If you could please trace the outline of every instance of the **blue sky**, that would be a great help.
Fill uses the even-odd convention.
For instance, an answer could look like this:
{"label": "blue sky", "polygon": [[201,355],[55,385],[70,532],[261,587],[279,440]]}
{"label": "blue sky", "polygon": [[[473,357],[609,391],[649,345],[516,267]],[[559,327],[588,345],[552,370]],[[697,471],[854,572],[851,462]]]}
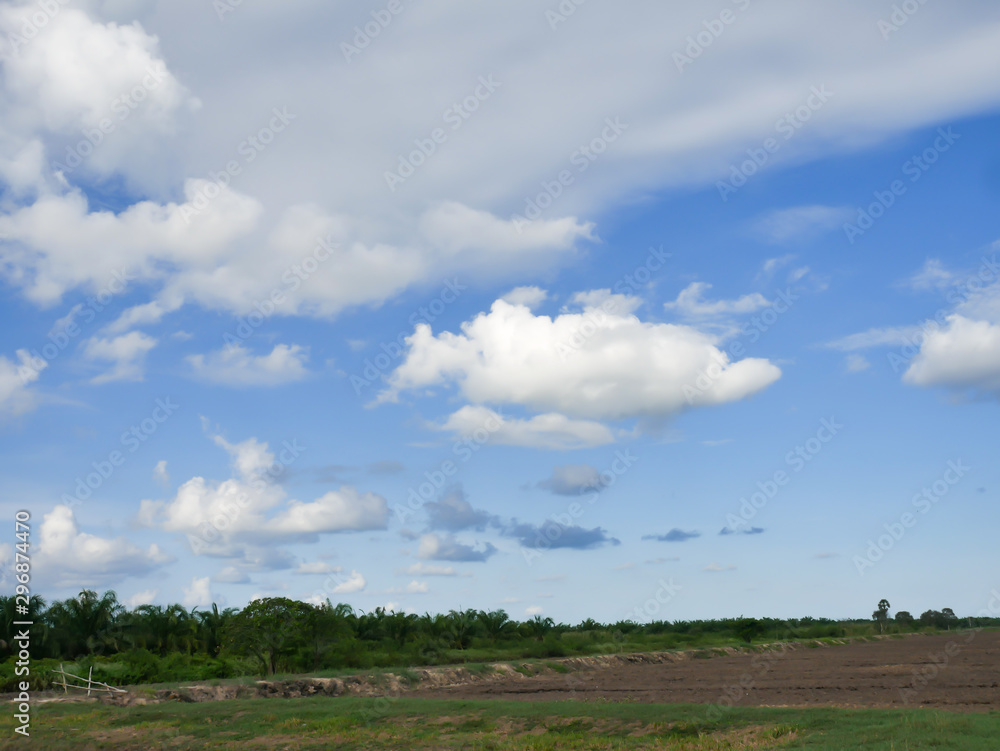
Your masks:
{"label": "blue sky", "polygon": [[[0,493],[2,513],[31,512],[35,591],[55,600],[85,588],[114,588],[126,602],[242,605],[255,596],[276,595],[420,612],[502,607],[518,619],[539,613],[566,621],[737,616],[865,616],[883,596],[897,609],[982,611],[995,588],[998,473],[993,432],[1000,384],[1000,84],[995,78],[1000,16],[987,2],[919,6],[900,24],[890,3],[705,2],[680,10],[582,5],[561,24],[532,2],[476,11],[444,2],[348,9],[311,1],[213,9],[191,2],[93,2],[37,14],[34,3],[3,7],[0,94]],[[348,49],[368,21],[380,29],[364,48]],[[13,537],[0,545],[9,588]]]}

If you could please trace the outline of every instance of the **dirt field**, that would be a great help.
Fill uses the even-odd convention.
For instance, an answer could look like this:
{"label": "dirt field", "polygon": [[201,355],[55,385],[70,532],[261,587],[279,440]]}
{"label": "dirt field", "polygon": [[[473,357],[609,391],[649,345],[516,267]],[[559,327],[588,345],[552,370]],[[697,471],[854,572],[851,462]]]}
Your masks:
{"label": "dirt field", "polygon": [[797,647],[783,651],[753,655],[731,655],[656,664],[631,664],[561,673],[546,672],[528,679],[520,676],[451,687],[417,688],[410,696],[458,699],[565,700],[598,700],[670,703],[704,703],[745,706],[932,707],[956,711],[1000,710],[1000,633],[984,631],[849,644],[822,648]]}

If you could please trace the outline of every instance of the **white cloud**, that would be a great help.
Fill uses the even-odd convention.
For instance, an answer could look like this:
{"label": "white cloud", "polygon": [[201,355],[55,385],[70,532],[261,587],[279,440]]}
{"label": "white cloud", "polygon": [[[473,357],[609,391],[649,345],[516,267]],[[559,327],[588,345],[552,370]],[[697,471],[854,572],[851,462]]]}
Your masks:
{"label": "white cloud", "polygon": [[392,588],[387,591],[388,594],[425,594],[429,592],[429,586],[427,582],[421,582],[413,579],[406,587],[401,589],[397,588]]}
{"label": "white cloud", "polygon": [[36,398],[29,385],[39,379],[41,373],[48,365],[47,361],[35,358],[26,350],[17,350],[18,363],[13,362],[0,354],[0,417],[21,415],[33,409],[36,403]]}
{"label": "white cloud", "polygon": [[865,356],[855,353],[847,355],[846,362],[846,367],[848,372],[853,373],[857,373],[862,372],[870,368],[871,364]]}
{"label": "white cloud", "polygon": [[946,326],[927,333],[917,354],[904,375],[905,382],[920,386],[942,386],[961,390],[966,389],[1000,395],[1000,324],[982,320],[972,320],[957,314],[948,317]]}
{"label": "white cloud", "polygon": [[155,600],[159,592],[159,589],[149,589],[138,592],[127,599],[125,599],[124,603],[128,609],[132,610],[142,605],[152,604]]}
{"label": "white cloud", "polygon": [[309,374],[305,364],[308,360],[308,349],[298,345],[278,344],[268,355],[254,356],[242,345],[229,346],[206,355],[192,355],[187,358],[198,378],[214,383],[238,386],[276,386],[301,380]]}
{"label": "white cloud", "polygon": [[818,205],[808,205],[772,211],[755,223],[755,230],[769,241],[779,243],[803,239],[839,228],[853,217],[855,211],[849,208]]}
{"label": "white cloud", "polygon": [[935,289],[947,289],[956,279],[956,275],[944,267],[939,259],[927,259],[921,269],[906,280],[906,285],[912,289],[920,291]]}
{"label": "white cloud", "polygon": [[703,295],[712,288],[711,284],[700,282],[693,282],[688,287],[681,291],[675,301],[664,304],[665,309],[678,311],[681,315],[687,318],[707,318],[751,313],[772,305],[761,293],[752,293],[733,300],[721,300],[711,301],[703,299]]}
{"label": "white cloud", "polygon": [[604,488],[598,468],[588,465],[561,465],[554,468],[551,477],[539,482],[538,486],[558,495],[579,495],[586,492],[598,491]]}
{"label": "white cloud", "polygon": [[285,568],[295,565],[288,554],[274,549],[275,545],[292,541],[313,542],[322,534],[341,532],[387,529],[389,514],[386,499],[373,493],[363,493],[348,485],[328,492],[310,503],[288,498],[286,491],[274,481],[286,465],[295,460],[296,444],[285,442],[277,458],[266,443],[252,438],[234,445],[216,434],[212,440],[231,454],[236,477],[215,484],[201,477],[194,477],[179,487],[174,498],[166,502],[142,500],[137,518],[140,524],[186,535],[195,552],[240,559],[246,564],[263,568]]}
{"label": "white cloud", "polygon": [[[405,360],[389,378],[389,388],[380,394],[380,401],[394,401],[400,392],[453,383],[465,399],[475,404],[516,404],[539,413],[540,422],[514,423],[509,430],[520,438],[546,431],[561,432],[588,446],[610,441],[611,433],[572,420],[611,420],[672,415],[691,406],[713,405],[743,399],[765,388],[780,377],[780,369],[766,360],[753,358],[731,363],[711,336],[686,325],[645,323],[633,315],[592,309],[551,317],[534,315],[529,309],[497,300],[489,311],[463,324],[461,334],[445,332],[435,336],[429,326],[421,324],[407,340],[409,348]],[[449,418],[448,425],[460,431],[482,418],[482,408],[463,408]],[[718,373],[709,388],[692,395],[684,392],[710,368]]]}
{"label": "white cloud", "polygon": [[501,298],[512,305],[522,305],[532,310],[536,308],[549,297],[547,291],[535,286],[521,286],[513,289]]}
{"label": "white cloud", "polygon": [[889,327],[873,328],[863,332],[846,336],[823,345],[829,348],[847,352],[863,349],[886,346],[893,346],[903,344],[920,332],[920,328],[916,326],[903,326],[899,327]]}
{"label": "white cloud", "polygon": [[505,418],[485,407],[466,405],[450,415],[440,429],[452,432],[459,437],[474,437],[484,425],[500,425],[497,429],[489,431],[489,443],[496,445],[507,445],[556,450],[579,449],[609,444],[615,441],[613,432],[599,422],[572,419],[557,413],[547,413],[527,419]]}
{"label": "white cloud", "polygon": [[723,566],[717,563],[713,562],[706,566],[702,571],[709,572],[725,572],[732,571],[736,570],[736,566],[732,565]]}
{"label": "white cloud", "polygon": [[145,356],[157,345],[157,340],[141,332],[134,331],[129,333],[109,339],[95,337],[88,340],[83,349],[83,357],[92,362],[112,363],[111,369],[92,379],[92,383],[99,384],[122,380],[133,381],[143,381]]}
{"label": "white cloud", "polygon": [[332,594],[350,594],[362,591],[366,588],[367,584],[365,577],[353,569],[347,579],[332,589]]}
{"label": "white cloud", "polygon": [[188,587],[182,587],[184,595],[183,600],[183,605],[189,609],[197,607],[202,608],[209,607],[213,602],[213,596],[211,592],[211,581],[210,577],[194,577]]}
{"label": "white cloud", "polygon": [[468,574],[459,574],[454,567],[417,562],[402,570],[397,570],[397,574],[452,577],[457,576],[468,576]]}
{"label": "white cloud", "polygon": [[240,568],[233,566],[227,566],[212,577],[214,581],[220,583],[241,584],[250,582],[250,578],[247,572]]}
{"label": "white cloud", "polygon": [[338,573],[342,571],[342,567],[336,567],[322,561],[307,562],[303,561],[295,572],[299,574],[323,574]]}
{"label": "white cloud", "polygon": [[[876,14],[861,0],[821,0],[807,7],[786,1],[756,8],[727,29],[725,42],[678,75],[671,55],[706,19],[697,4],[641,2],[632,10],[644,23],[624,23],[616,6],[590,7],[573,17],[574,33],[553,35],[544,23],[524,24],[539,9],[525,0],[468,11],[442,14],[437,6],[411,7],[388,41],[381,39],[350,65],[303,68],[300,60],[322,58],[332,47],[329,28],[351,29],[358,21],[351,7],[313,4],[290,16],[277,8],[241,9],[239,24],[190,24],[184,4],[159,4],[143,26],[94,21],[107,3],[61,9],[42,34],[14,54],[8,36],[36,4],[2,7],[4,135],[0,149],[0,179],[34,202],[0,219],[0,234],[11,242],[0,252],[8,280],[36,303],[51,304],[72,288],[99,289],[110,270],[131,262],[156,299],[171,299],[244,314],[282,284],[283,273],[309,253],[317,237],[332,231],[342,248],[290,295],[282,313],[332,315],[346,307],[381,303],[409,287],[464,269],[483,274],[502,266],[512,273],[570,258],[574,243],[593,236],[587,219],[617,202],[667,186],[712,184],[806,97],[819,82],[835,95],[836,106],[822,109],[765,169],[858,148],[918,127],[993,109],[1000,100],[1000,84],[990,72],[1000,34],[995,8],[975,2],[923,6],[920,21],[886,43],[877,32],[858,36],[857,29],[875,27]],[[165,62],[163,79],[64,184],[49,169],[122,95]],[[608,116],[621,115],[629,128],[600,158],[601,180],[579,179],[571,149],[594,138]],[[130,195],[152,198],[118,213],[92,209],[76,186],[120,175]],[[437,125],[448,137],[406,183],[389,192],[384,176]],[[491,71],[501,87],[456,131],[442,114],[479,85],[474,71]],[[285,107],[295,117],[252,164],[244,161],[239,139],[269,123],[271,107]],[[188,223],[182,215],[228,159],[237,160],[241,174]],[[541,195],[552,199],[538,221],[519,227],[506,219]],[[824,28],[830,40],[852,38],[851,55],[831,41],[802,46],[802,29]],[[256,39],[278,35],[296,44],[276,44],[262,55]],[[670,96],[662,96],[664,70],[672,70]],[[797,65],[775,69],[775,59],[794,58]],[[122,21],[136,4],[117,3]],[[337,206],[342,215],[325,215],[317,206]],[[553,182],[563,169],[574,179],[568,184]],[[209,104],[199,113],[196,95]]]}
{"label": "white cloud", "polygon": [[488,543],[474,547],[459,542],[451,535],[441,535],[430,533],[420,538],[417,556],[422,559],[427,560],[462,562],[484,562],[496,552],[496,548],[492,544]]}
{"label": "white cloud", "polygon": [[114,539],[103,538],[80,531],[74,512],[69,506],[58,505],[50,512],[45,514],[38,533],[38,546],[35,558],[36,567],[60,586],[106,586],[122,580],[129,576],[142,576],[174,560],[154,544],[143,550],[122,536]]}
{"label": "white cloud", "polygon": [[529,617],[533,617],[537,615],[541,615],[545,610],[540,606],[530,606],[525,609],[525,615]]}
{"label": "white cloud", "polygon": [[166,487],[170,485],[170,476],[167,467],[167,460],[160,460],[155,466],[153,472],[153,479]]}

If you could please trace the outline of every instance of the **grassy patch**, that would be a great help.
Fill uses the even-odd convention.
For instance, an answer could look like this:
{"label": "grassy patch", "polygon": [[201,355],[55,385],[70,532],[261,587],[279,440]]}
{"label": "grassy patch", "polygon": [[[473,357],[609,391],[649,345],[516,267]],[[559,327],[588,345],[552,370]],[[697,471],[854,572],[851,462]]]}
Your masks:
{"label": "grassy patch", "polygon": [[384,698],[378,699],[316,697],[305,699],[243,700],[197,704],[176,703],[120,708],[89,704],[37,706],[33,716],[31,741],[27,742],[12,733],[9,719],[0,741],[0,749],[28,748],[43,749],[72,748],[76,751],[96,749],[301,749],[447,749],[507,751],[515,749],[685,749],[693,751],[748,749],[911,749],[922,748],[994,751],[1000,732],[1000,714],[954,714],[923,710],[871,710],[740,708],[709,714],[706,707],[603,702],[480,702]]}

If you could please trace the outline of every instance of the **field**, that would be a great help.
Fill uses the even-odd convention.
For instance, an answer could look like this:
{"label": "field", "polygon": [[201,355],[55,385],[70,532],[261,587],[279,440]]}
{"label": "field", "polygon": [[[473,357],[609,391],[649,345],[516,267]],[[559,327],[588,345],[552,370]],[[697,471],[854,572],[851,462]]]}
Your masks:
{"label": "field", "polygon": [[[705,659],[688,659],[665,665],[641,663],[599,669],[538,675],[529,681],[512,678],[445,688],[417,690],[414,695],[436,698],[535,700],[562,700],[566,699],[715,704],[728,703],[728,698],[742,706],[829,706],[859,708],[931,707],[959,711],[1000,711],[1000,632],[986,631],[900,638],[809,649],[807,644],[798,644],[792,649],[749,655],[720,655]],[[713,650],[703,650],[694,654],[710,656]]]}
{"label": "field", "polygon": [[475,680],[431,688],[420,683],[401,693],[398,682],[379,697],[348,696],[187,702],[167,701],[134,707],[92,703],[47,703],[36,706],[30,743],[5,731],[0,748],[149,749],[495,749],[848,749],[996,749],[1000,730],[1000,633],[983,631],[889,639],[827,647],[765,650],[754,654],[715,654],[711,649],[657,662],[630,655],[608,657],[606,666],[592,666],[574,659],[513,665],[514,671],[483,672]]}

